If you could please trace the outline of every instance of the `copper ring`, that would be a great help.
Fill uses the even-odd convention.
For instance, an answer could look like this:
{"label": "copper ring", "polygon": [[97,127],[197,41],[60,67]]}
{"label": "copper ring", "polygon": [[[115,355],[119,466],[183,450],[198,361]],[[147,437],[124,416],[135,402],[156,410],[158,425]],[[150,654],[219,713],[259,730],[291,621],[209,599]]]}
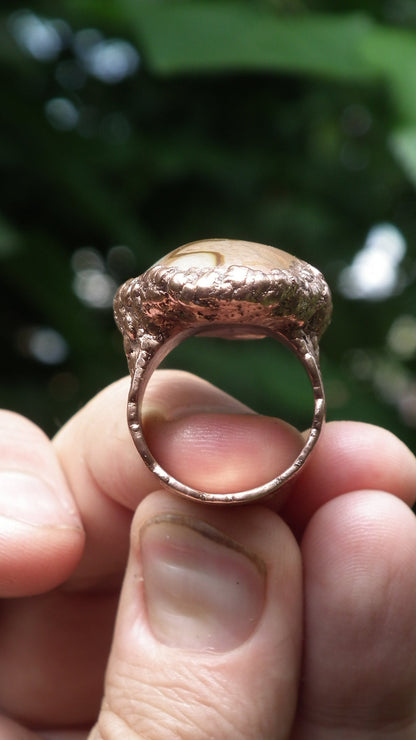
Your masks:
{"label": "copper ring", "polygon": [[[191,499],[214,504],[246,503],[271,495],[299,471],[315,445],[325,418],[325,396],[319,362],[319,339],[329,324],[332,306],[328,285],[319,271],[300,259],[270,246],[235,240],[215,239],[190,243],[175,250],[164,257],[140,276],[129,280],[119,288],[114,301],[115,320],[124,337],[124,345],[131,377],[131,384],[128,401],[128,426],[137,449],[146,464],[165,487]],[[311,381],[314,397],[314,413],[310,432],[302,450],[289,468],[264,485],[235,493],[214,493],[195,489],[179,481],[164,470],[153,456],[147,445],[142,426],[141,411],[145,389],[152,373],[171,350],[188,337],[195,334],[240,339],[269,336],[289,347],[303,364]]]}

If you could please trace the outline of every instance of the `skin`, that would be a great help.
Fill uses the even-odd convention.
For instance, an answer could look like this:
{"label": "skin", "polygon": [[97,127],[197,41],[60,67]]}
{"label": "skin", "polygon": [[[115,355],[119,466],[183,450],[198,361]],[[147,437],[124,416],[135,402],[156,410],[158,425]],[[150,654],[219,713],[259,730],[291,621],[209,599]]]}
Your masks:
{"label": "skin", "polygon": [[[310,461],[292,484],[286,498],[280,495],[266,503],[237,508],[203,506],[162,491],[137,454],[128,432],[124,414],[129,379],[123,379],[103,391],[64,426],[52,442],[30,421],[8,411],[0,412],[0,587],[3,599],[0,620],[0,737],[10,740],[191,740],[307,740],[408,739],[416,736],[416,522],[411,510],[416,494],[416,459],[390,432],[362,423],[336,422],[327,424]],[[162,464],[177,477],[196,486],[232,490],[262,483],[288,464],[302,445],[302,435],[282,422],[252,414],[247,408],[207,383],[185,373],[164,371],[154,374],[146,395],[145,413],[148,442]],[[151,612],[153,585],[168,575],[170,558],[186,559],[190,551],[195,572],[205,578],[204,562],[212,578],[207,585],[226,613],[224,624],[202,637],[185,628],[164,633],[165,613]],[[220,585],[228,575],[240,572],[247,599],[243,609],[233,611],[233,595],[222,601]],[[206,615],[194,612],[186,585],[174,595],[180,614],[186,596],[189,625]],[[163,530],[187,535],[187,547],[174,549],[170,537],[159,538]],[[167,558],[159,576],[153,568],[156,557]],[[248,623],[242,616],[254,602]],[[198,593],[198,576],[191,587]]]}

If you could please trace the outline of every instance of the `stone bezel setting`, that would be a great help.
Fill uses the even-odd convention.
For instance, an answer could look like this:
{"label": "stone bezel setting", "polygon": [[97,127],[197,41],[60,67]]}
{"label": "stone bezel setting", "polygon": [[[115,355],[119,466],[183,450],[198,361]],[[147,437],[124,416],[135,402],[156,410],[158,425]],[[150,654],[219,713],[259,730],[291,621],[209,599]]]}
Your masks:
{"label": "stone bezel setting", "polygon": [[[301,332],[318,341],[330,322],[332,307],[331,295],[325,279],[318,270],[302,260],[272,247],[267,248],[282,256],[287,267],[263,270],[237,264],[209,266],[182,266],[174,262],[175,256],[193,253],[185,250],[194,247],[204,253],[221,255],[220,246],[241,244],[254,251],[265,246],[254,243],[217,239],[190,243],[168,254],[139,277],[130,279],[119,290],[115,299],[115,313],[117,325],[124,336],[126,353],[131,356],[144,333],[167,337],[190,330],[194,333],[209,331],[211,335],[238,337],[238,326],[242,327],[241,337],[248,337],[247,327],[261,328],[267,333],[279,331],[289,339],[294,339]],[[236,325],[230,332],[224,328],[214,331],[217,325],[225,326]]]}

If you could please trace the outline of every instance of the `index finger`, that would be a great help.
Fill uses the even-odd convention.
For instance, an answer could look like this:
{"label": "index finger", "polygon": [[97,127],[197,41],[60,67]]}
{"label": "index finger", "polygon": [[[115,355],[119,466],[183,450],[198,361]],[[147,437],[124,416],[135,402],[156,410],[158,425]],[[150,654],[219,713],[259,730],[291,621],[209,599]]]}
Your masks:
{"label": "index finger", "polygon": [[[159,371],[152,376],[145,397],[143,414],[145,419],[149,444],[163,467],[179,479],[195,487],[227,492],[247,489],[268,481],[291,464],[304,444],[302,437],[292,426],[275,419],[258,416],[240,402],[203,380],[184,372],[172,371]],[[119,577],[125,565],[132,514],[142,499],[150,492],[160,487],[160,483],[141,460],[131,439],[126,420],[126,405],[129,382],[127,377],[105,389],[67,423],[55,438],[54,443],[63,469],[77,503],[86,534],[86,544],[83,560],[73,578],[87,584],[94,583],[101,578]]]}

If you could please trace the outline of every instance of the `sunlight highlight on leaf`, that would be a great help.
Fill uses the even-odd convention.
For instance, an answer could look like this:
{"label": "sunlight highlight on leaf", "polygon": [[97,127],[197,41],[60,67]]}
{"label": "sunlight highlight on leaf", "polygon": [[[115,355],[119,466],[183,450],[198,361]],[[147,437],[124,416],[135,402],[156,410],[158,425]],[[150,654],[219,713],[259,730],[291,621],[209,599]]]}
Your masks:
{"label": "sunlight highlight on leaf", "polygon": [[245,2],[209,2],[182,0],[172,3],[143,0],[139,3],[129,0],[122,1],[134,24],[147,55],[147,61],[155,72],[167,74],[224,71],[228,70],[287,71],[309,75],[322,75],[329,78],[365,80],[369,75],[361,55],[362,42],[371,27],[371,19],[359,14],[334,16],[321,14],[281,15],[272,9]]}

